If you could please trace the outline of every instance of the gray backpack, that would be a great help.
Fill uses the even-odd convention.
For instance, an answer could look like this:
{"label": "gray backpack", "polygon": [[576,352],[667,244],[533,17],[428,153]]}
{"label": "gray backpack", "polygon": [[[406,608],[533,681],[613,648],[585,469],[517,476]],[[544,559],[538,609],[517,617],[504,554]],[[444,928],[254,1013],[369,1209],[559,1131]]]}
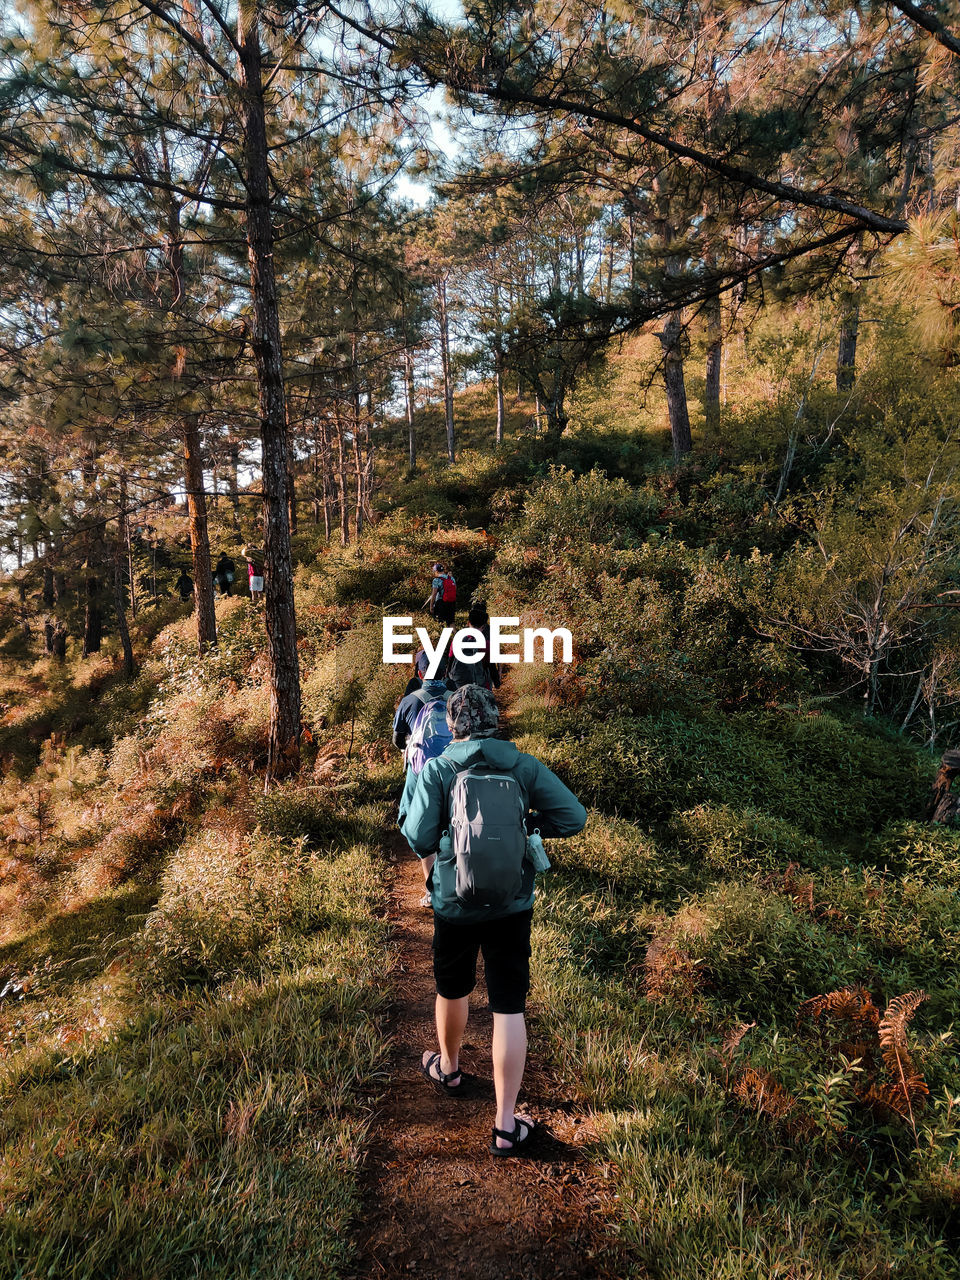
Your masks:
{"label": "gray backpack", "polygon": [[463,906],[497,908],[509,906],[520,893],[523,861],[526,852],[525,797],[517,780],[512,774],[472,766],[457,773],[450,792],[450,837],[456,861],[456,897]]}

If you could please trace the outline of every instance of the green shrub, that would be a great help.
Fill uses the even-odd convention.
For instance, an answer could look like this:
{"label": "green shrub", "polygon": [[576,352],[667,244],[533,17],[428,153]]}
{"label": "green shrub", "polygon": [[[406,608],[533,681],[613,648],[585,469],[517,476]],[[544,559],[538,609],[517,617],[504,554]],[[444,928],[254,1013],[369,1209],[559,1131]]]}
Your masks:
{"label": "green shrub", "polygon": [[590,813],[585,830],[573,838],[549,843],[548,852],[552,865],[557,869],[581,875],[586,874],[609,881],[614,888],[656,897],[672,895],[690,879],[686,870],[671,851],[659,845],[651,835],[635,824],[625,819]]}
{"label": "green shrub", "polygon": [[671,835],[681,849],[713,870],[735,875],[765,873],[785,868],[790,862],[813,868],[834,865],[839,859],[836,853],[783,819],[753,808],[737,810],[728,805],[716,807],[698,805],[673,817],[670,823]]}
{"label": "green shrub", "polygon": [[701,804],[772,810],[805,833],[848,839],[852,844],[890,820],[916,812],[929,785],[930,760],[908,745],[869,735],[823,715],[810,721],[793,715],[721,717],[713,714],[695,718],[672,713],[651,716],[613,719],[582,732],[577,740],[551,746],[551,765],[588,802],[610,812],[619,812],[648,824]]}
{"label": "green shrub", "polygon": [[869,981],[876,973],[872,951],[863,940],[835,932],[787,896],[749,885],[726,883],[695,900],[701,929],[685,938],[684,945],[702,971],[704,987],[712,1003],[721,1005],[726,1012],[768,1023],[774,1017],[792,1019],[799,1004],[810,997],[848,985]]}
{"label": "green shrub", "polygon": [[579,476],[562,467],[553,467],[526,499],[522,514],[504,541],[498,560],[509,558],[512,551],[535,548],[539,556],[546,561],[578,559],[581,554],[602,547],[604,551],[637,545],[659,512],[659,503],[655,496],[632,487],[623,480],[610,480],[597,468]]}
{"label": "green shrub", "polygon": [[877,865],[930,884],[960,892],[960,828],[929,824],[916,821],[904,821],[891,824],[876,835],[867,847],[872,861]]}

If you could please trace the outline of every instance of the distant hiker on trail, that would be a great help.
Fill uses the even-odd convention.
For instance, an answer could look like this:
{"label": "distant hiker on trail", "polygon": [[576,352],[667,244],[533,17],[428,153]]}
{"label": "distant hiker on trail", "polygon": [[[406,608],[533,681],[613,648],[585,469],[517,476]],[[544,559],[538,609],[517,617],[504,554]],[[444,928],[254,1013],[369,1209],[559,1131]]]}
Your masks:
{"label": "distant hiker on trail", "polygon": [[213,575],[216,583],[222,595],[231,596],[231,589],[235,574],[235,561],[222,551],[215,567]]}
{"label": "distant hiker on trail", "polygon": [[[426,675],[429,664],[429,658],[422,646],[417,651],[414,658],[415,672],[409,680],[404,692],[404,697],[420,688]],[[444,678],[445,674],[446,663],[442,661],[437,678]]]}
{"label": "distant hiker on trail", "polygon": [[490,638],[489,617],[485,602],[476,600],[471,607],[468,617],[468,626],[477,631],[484,637],[486,649],[473,663],[459,661],[454,655],[452,641],[448,651],[446,669],[447,678],[458,688],[471,684],[476,684],[486,689],[499,688],[501,679],[499,665],[490,662]]}
{"label": "distant hiker on trail", "polygon": [[263,598],[264,588],[264,559],[262,551],[256,547],[248,545],[242,549],[242,553],[247,562],[249,590],[252,602],[256,604]]}
{"label": "distant hiker on trail", "polygon": [[179,594],[181,601],[186,602],[193,595],[194,589],[194,584],[185,567],[176,581],[175,586]]}
{"label": "distant hiker on trail", "polygon": [[433,565],[432,593],[424,605],[433,616],[445,625],[453,625],[456,612],[456,581],[452,574],[445,570],[442,564],[438,562]]}
{"label": "distant hiker on trail", "polygon": [[406,775],[399,808],[398,821],[402,823],[419,776],[427,760],[439,755],[451,741],[451,735],[446,719],[446,705],[450,692],[444,679],[439,677],[434,679],[424,678],[420,686],[401,699],[393,723],[393,741],[395,746],[404,752]]}
{"label": "distant hiker on trail", "polygon": [[586,811],[570,790],[537,758],[519,752],[513,743],[494,738],[500,718],[493,693],[471,684],[451,694],[445,710],[453,741],[440,756],[427,761],[420,774],[401,830],[421,861],[434,912],[434,972],[437,990],[436,1023],[440,1051],[424,1051],[420,1071],[438,1090],[454,1098],[465,1088],[458,1058],[469,1013],[468,996],[475,986],[477,954],[481,951],[493,1024],[492,1056],[497,1110],[489,1151],[495,1158],[526,1154],[536,1129],[532,1119],[514,1113],[526,1061],[525,999],[529,988],[529,960],[535,870],[547,863],[537,836],[572,836],[586,825]]}

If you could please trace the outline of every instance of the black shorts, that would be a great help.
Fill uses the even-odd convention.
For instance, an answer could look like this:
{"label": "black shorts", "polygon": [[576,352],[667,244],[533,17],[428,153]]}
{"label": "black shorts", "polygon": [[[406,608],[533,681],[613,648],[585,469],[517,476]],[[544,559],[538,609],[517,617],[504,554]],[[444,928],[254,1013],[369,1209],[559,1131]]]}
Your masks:
{"label": "black shorts", "polygon": [[489,1006],[493,1013],[512,1014],[524,1012],[529,985],[530,936],[533,913],[531,909],[488,921],[473,923],[450,921],[435,913],[433,946],[434,972],[438,994],[451,1001],[469,995],[476,985],[477,954],[482,951]]}
{"label": "black shorts", "polygon": [[455,620],[456,610],[456,602],[445,602],[441,600],[437,600],[434,605],[433,612],[434,617],[446,625],[453,625]]}

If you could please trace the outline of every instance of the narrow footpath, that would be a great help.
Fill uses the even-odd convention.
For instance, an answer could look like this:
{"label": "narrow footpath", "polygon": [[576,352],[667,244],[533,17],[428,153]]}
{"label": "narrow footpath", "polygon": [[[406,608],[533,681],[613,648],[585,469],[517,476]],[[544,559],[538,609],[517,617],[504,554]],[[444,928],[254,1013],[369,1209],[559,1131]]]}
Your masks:
{"label": "narrow footpath", "polygon": [[365,1172],[357,1279],[418,1275],[425,1280],[535,1280],[539,1278],[593,1280],[625,1276],[623,1252],[605,1225],[604,1201],[611,1193],[583,1152],[592,1135],[589,1119],[540,1062],[535,1015],[530,1021],[530,1056],[518,1107],[546,1128],[532,1157],[496,1160],[488,1154],[494,1107],[489,1046],[491,1022],[482,985],[473,995],[461,1066],[472,1077],[467,1098],[443,1097],[418,1071],[423,1049],[436,1047],[433,1020],[434,993],[431,955],[432,913],[420,905],[424,880],[415,859],[396,832],[389,849],[394,875],[391,910],[397,954],[391,1080],[375,1124]]}

